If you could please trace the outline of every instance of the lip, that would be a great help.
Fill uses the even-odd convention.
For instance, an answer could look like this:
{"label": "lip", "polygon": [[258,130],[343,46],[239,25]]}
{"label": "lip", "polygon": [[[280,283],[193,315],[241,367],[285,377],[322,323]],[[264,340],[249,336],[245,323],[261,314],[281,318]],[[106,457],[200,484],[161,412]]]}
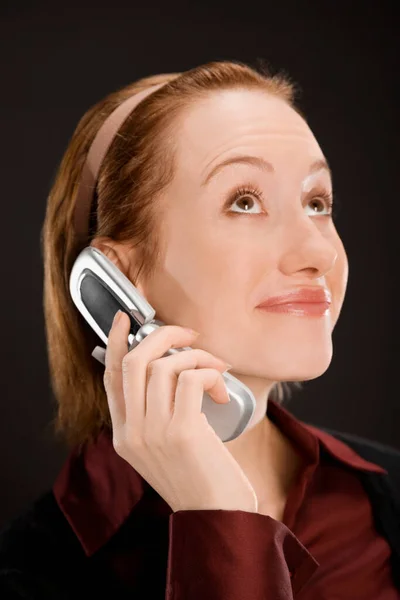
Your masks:
{"label": "lip", "polygon": [[303,288],[291,291],[285,294],[270,297],[264,300],[257,308],[270,312],[291,314],[296,316],[315,317],[321,317],[328,314],[331,302],[331,294],[326,288],[318,287],[312,288]]}
{"label": "lip", "polygon": [[331,301],[331,295],[326,288],[319,287],[310,288],[302,288],[291,291],[285,294],[269,297],[262,301],[256,308],[268,308],[276,306],[290,304],[292,305],[305,304],[309,305],[314,304],[326,304],[330,305]]}

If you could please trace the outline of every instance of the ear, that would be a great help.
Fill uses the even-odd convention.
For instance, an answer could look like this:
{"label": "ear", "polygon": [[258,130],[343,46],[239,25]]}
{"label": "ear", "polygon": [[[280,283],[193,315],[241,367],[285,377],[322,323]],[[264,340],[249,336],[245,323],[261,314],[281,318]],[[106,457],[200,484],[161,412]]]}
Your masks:
{"label": "ear", "polygon": [[[136,257],[135,248],[130,247],[126,243],[116,242],[116,241],[106,237],[97,237],[91,241],[90,246],[94,247],[101,251],[133,284],[132,275],[134,269]],[[142,295],[145,295],[145,291],[138,280],[135,285],[135,286]]]}

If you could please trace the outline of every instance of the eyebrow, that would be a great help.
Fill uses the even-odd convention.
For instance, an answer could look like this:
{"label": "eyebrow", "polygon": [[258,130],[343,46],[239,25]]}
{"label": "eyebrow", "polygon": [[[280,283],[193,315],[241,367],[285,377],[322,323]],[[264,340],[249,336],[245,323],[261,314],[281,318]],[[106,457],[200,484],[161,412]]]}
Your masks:
{"label": "eyebrow", "polygon": [[[257,167],[259,169],[265,172],[274,173],[275,169],[271,163],[260,157],[247,155],[239,155],[227,159],[216,165],[205,178],[200,186],[205,186],[215,175],[225,167],[232,164],[245,164]],[[312,174],[320,170],[326,170],[332,180],[332,172],[326,159],[326,157],[315,161],[311,164],[308,173],[308,175]]]}

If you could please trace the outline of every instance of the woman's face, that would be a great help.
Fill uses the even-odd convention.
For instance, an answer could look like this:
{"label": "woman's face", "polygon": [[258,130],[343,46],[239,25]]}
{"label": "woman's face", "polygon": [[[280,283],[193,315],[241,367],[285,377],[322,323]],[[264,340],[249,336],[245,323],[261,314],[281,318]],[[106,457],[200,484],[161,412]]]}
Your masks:
{"label": "woman's face", "polygon": [[[156,317],[168,324],[188,326],[201,332],[195,344],[232,364],[232,372],[248,384],[263,385],[277,381],[306,380],[320,376],[329,366],[332,355],[332,332],[343,304],[348,274],[348,264],[344,248],[335,228],[325,196],[332,192],[332,183],[328,169],[310,170],[313,164],[324,159],[323,153],[310,128],[299,115],[282,100],[260,91],[233,90],[216,93],[196,103],[182,118],[177,129],[176,176],[161,201],[164,207],[162,225],[166,242],[165,258],[154,279],[143,288],[148,300],[156,310]],[[302,287],[321,286],[331,292],[332,302],[327,315],[320,317],[308,317],[262,311],[256,306],[268,296],[274,296]],[[239,155],[253,158],[221,166],[226,161]],[[262,160],[271,165],[262,167]]]}

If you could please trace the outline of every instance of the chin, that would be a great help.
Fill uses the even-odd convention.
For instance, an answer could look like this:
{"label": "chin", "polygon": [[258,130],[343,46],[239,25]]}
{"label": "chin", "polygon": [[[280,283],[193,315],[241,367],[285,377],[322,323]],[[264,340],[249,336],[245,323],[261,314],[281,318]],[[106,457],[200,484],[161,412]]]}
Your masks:
{"label": "chin", "polygon": [[276,347],[276,351],[272,353],[270,349],[260,353],[257,359],[250,368],[249,372],[258,370],[258,376],[277,381],[305,381],[317,378],[324,374],[330,366],[333,353],[333,349],[331,339],[322,344],[301,344],[294,347],[286,346]]}
{"label": "chin", "polygon": [[279,379],[282,381],[306,381],[315,379],[323,375],[327,371],[329,367],[330,362],[329,364],[319,369],[310,369],[302,371],[297,371],[295,372],[291,371],[287,372],[283,379]]}

